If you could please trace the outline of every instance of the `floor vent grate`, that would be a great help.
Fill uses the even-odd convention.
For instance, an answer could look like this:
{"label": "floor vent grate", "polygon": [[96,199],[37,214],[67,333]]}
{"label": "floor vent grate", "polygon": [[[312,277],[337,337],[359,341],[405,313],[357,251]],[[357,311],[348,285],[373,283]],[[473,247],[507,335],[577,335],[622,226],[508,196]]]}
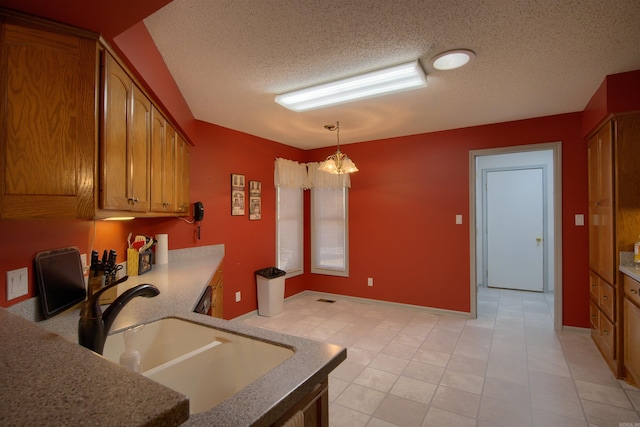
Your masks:
{"label": "floor vent grate", "polygon": [[319,299],[316,301],[321,302],[329,303],[333,303],[337,302],[335,300],[323,299]]}

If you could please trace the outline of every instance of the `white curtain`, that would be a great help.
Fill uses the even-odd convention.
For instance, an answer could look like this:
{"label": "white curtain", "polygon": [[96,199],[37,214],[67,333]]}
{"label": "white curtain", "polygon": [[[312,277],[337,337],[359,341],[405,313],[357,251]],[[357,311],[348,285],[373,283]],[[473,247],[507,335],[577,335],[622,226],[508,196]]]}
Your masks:
{"label": "white curtain", "polygon": [[319,163],[315,162],[313,163],[307,163],[308,175],[308,188],[316,187],[317,188],[351,188],[350,174],[332,174],[318,170]]}
{"label": "white curtain", "polygon": [[301,164],[295,161],[280,158],[276,158],[275,162],[274,177],[274,181],[275,187],[294,188],[299,188],[303,189],[308,188],[307,168],[305,164]]}

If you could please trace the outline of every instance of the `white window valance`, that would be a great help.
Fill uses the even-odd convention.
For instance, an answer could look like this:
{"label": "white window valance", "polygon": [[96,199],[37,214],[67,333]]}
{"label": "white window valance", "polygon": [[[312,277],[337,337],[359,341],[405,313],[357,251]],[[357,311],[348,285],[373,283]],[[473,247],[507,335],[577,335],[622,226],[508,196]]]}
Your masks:
{"label": "white window valance", "polygon": [[275,162],[274,177],[274,181],[275,187],[294,188],[301,188],[303,189],[308,188],[308,184],[307,169],[305,164],[301,164],[295,161],[280,158],[276,158]]}
{"label": "white window valance", "polygon": [[350,175],[348,174],[332,174],[318,170],[319,162],[314,162],[312,163],[307,163],[308,175],[308,187],[325,188],[351,188]]}

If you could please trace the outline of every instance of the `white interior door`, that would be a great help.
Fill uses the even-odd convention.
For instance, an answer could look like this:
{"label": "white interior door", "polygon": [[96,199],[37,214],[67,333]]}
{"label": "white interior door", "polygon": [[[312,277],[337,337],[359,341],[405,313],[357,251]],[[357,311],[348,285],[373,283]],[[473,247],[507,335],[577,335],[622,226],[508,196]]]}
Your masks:
{"label": "white interior door", "polygon": [[487,245],[486,258],[486,284],[491,287],[543,292],[544,288],[544,177],[542,168],[486,171],[486,241]]}

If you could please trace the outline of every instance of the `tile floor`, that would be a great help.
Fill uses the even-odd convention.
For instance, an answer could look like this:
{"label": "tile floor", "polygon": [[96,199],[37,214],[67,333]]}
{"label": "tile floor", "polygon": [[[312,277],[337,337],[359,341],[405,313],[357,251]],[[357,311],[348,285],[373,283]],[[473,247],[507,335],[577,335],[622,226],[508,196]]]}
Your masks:
{"label": "tile floor", "polygon": [[[473,320],[381,303],[358,301],[308,292],[287,299],[283,313],[270,318],[250,314],[237,320],[247,324],[348,347],[348,358],[329,375],[330,426],[401,426],[512,427],[516,426],[565,427],[640,427],[640,391],[614,378],[588,334],[577,332],[554,333],[552,317],[552,298],[539,293],[480,288],[478,299],[478,319]],[[319,302],[319,298],[335,299],[335,303]]]}

